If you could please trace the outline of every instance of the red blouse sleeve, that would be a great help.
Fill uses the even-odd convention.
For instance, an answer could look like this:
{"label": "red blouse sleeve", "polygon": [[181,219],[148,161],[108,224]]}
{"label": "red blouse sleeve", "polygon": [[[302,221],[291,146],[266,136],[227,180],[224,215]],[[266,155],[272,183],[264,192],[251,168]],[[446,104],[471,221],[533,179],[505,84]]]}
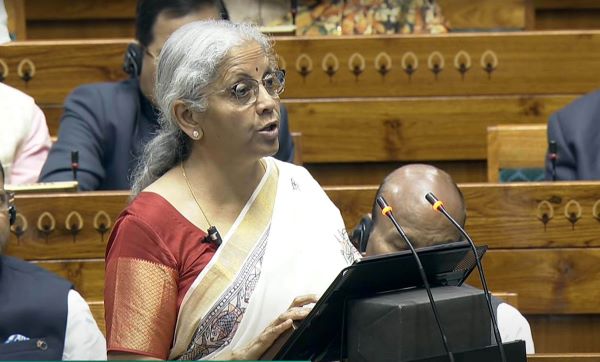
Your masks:
{"label": "red blouse sleeve", "polygon": [[109,241],[106,258],[105,291],[105,314],[107,338],[107,348],[109,352],[125,352],[166,359],[170,350],[176,322],[178,283],[177,261],[157,234],[142,220],[131,214],[125,214],[116,223]]}

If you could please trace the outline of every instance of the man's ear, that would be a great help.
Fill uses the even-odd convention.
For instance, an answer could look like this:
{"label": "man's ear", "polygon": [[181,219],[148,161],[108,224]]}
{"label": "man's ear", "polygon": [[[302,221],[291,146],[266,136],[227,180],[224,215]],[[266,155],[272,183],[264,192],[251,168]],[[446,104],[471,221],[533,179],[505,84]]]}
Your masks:
{"label": "man's ear", "polygon": [[191,110],[189,106],[183,101],[177,99],[173,106],[173,112],[175,116],[177,122],[182,131],[188,135],[191,139],[198,139],[194,135],[194,131],[199,132],[201,128],[200,122],[202,115]]}

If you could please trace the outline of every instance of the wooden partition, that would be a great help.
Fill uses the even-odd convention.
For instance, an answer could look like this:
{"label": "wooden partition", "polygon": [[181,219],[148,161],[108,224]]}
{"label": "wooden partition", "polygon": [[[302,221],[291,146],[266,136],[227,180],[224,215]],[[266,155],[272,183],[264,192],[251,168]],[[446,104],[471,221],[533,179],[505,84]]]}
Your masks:
{"label": "wooden partition", "polygon": [[[600,261],[600,183],[529,183],[525,184],[468,184],[460,185],[468,207],[467,229],[478,244],[487,244],[490,248],[484,259],[490,290],[517,293],[519,308],[531,322],[537,352],[600,352],[597,343],[600,335]],[[120,211],[127,203],[127,193],[88,193],[49,195],[18,195],[16,201],[19,212],[16,228],[8,245],[7,253],[35,262],[70,279],[87,300],[99,303],[103,298],[104,256],[108,232]],[[376,192],[376,187],[328,187],[326,192],[341,211],[348,228],[353,227],[363,213],[369,212]],[[478,285],[477,276],[472,276],[468,282]]]}
{"label": "wooden partition", "polygon": [[[437,36],[404,36],[320,38],[278,38],[275,45],[281,67],[287,70],[287,85],[283,100],[288,105],[291,131],[303,133],[303,161],[322,184],[378,184],[381,175],[406,162],[433,162],[450,172],[459,182],[486,181],[486,128],[499,124],[544,124],[549,115],[580,95],[596,88],[599,82],[589,75],[600,73],[600,32],[582,32],[544,32],[456,34]],[[9,66],[5,82],[32,95],[45,111],[52,134],[56,134],[63,100],[79,84],[125,79],[121,67],[127,40],[90,40],[86,41],[18,42],[0,46],[0,59]]]}
{"label": "wooden partition", "polygon": [[531,125],[500,125],[487,128],[487,159],[488,181],[493,182],[499,182],[500,169],[533,168],[545,168],[545,158],[548,147],[547,132],[547,126],[544,124],[535,124]]}

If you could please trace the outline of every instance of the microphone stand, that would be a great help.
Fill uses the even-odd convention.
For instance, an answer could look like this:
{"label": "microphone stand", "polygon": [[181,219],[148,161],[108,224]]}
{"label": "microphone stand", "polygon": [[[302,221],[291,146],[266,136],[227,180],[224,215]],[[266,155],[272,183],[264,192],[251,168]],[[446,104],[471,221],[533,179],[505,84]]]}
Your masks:
{"label": "microphone stand", "polygon": [[558,156],[557,151],[557,146],[556,141],[550,139],[549,144],[549,156],[551,163],[552,181],[556,181],[556,164]]}
{"label": "microphone stand", "polygon": [[494,332],[495,339],[497,343],[502,362],[506,362],[506,357],[496,319],[494,316],[490,294],[479,257],[474,243],[470,237],[466,232],[446,210],[442,203],[433,193],[429,192],[425,197],[428,202],[433,206],[434,210],[441,212],[466,239],[467,239],[474,254],[476,263],[478,269],[484,292],[484,294],[487,304]]}
{"label": "microphone stand", "polygon": [[439,329],[443,344],[443,346],[447,354],[450,361],[454,362],[454,357],[448,346],[447,339],[440,321],[438,311],[424,270],[419,257],[404,231],[398,223],[392,213],[392,208],[387,203],[383,197],[379,196],[376,201],[381,210],[382,214],[388,217],[410,249],[412,254],[414,257],[417,264],[420,275],[425,287],[432,309],[436,323]]}

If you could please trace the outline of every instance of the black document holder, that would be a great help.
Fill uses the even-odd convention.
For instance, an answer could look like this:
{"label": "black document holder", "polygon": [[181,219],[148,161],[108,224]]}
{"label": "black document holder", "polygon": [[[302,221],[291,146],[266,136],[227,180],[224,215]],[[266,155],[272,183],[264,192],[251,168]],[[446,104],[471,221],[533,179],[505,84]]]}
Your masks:
{"label": "black document holder", "polygon": [[[358,298],[410,288],[417,288],[423,285],[413,256],[409,250],[395,253],[364,258],[342,270],[308,315],[291,335],[275,355],[275,360],[341,360],[345,358],[344,335],[345,306],[348,299]],[[417,251],[431,287],[446,285],[460,286],[466,279],[477,263],[468,242],[456,242],[418,249]],[[482,246],[477,248],[480,259],[485,252],[488,246]]]}

